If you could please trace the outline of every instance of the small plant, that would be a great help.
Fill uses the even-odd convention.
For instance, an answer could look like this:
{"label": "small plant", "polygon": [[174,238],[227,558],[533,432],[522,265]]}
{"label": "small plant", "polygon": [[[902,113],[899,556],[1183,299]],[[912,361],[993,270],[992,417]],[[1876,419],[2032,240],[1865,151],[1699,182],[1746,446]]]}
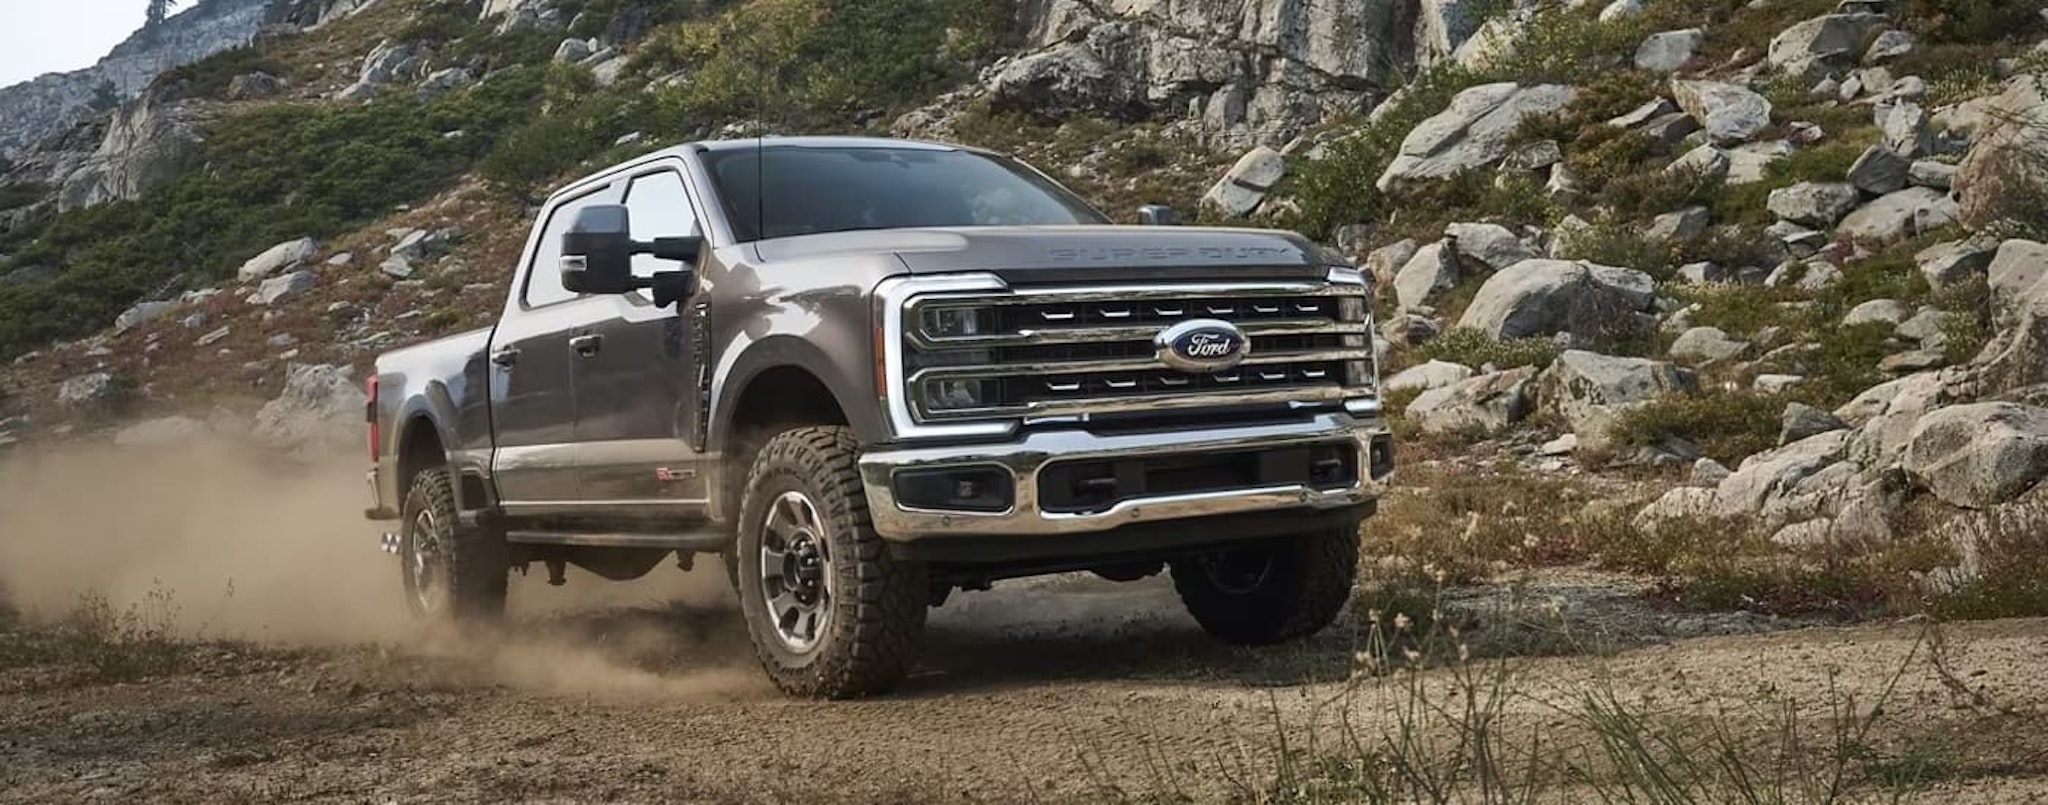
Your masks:
{"label": "small plant", "polygon": [[1547,367],[1561,350],[1552,339],[1532,338],[1497,340],[1476,328],[1454,328],[1420,347],[1419,355],[1422,360],[1442,360],[1477,368],[1490,364],[1501,369],[1510,369],[1525,366]]}
{"label": "small plant", "polygon": [[1779,416],[1785,405],[1782,399],[1739,391],[1715,389],[1692,394],[1655,399],[1629,408],[1620,415],[1613,428],[1612,438],[1619,444],[1635,446],[1654,445],[1676,436],[1699,446],[1704,454],[1726,465],[1733,466],[1749,455],[1769,449],[1775,445],[1779,430]]}
{"label": "small plant", "polygon": [[184,646],[176,638],[175,626],[177,610],[168,591],[156,587],[149,592],[144,602],[122,611],[116,610],[104,596],[94,593],[82,594],[77,605],[60,627],[61,659],[86,667],[97,681],[126,681],[174,672],[185,659]]}

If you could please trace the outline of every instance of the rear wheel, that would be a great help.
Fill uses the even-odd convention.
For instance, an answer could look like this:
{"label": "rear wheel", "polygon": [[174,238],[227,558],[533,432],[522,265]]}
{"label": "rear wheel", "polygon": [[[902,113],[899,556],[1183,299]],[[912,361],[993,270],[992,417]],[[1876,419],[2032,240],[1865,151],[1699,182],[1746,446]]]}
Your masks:
{"label": "rear wheel", "polygon": [[922,564],[892,559],[871,525],[857,465],[857,442],[845,427],[810,427],[786,431],[770,439],[755,458],[744,493],[737,550],[738,582],[742,611],[757,654],[770,678],[784,691],[795,695],[840,698],[885,692],[899,682],[913,663],[926,616],[927,576]]}
{"label": "rear wheel", "polygon": [[485,529],[459,525],[451,477],[444,468],[423,469],[414,478],[404,503],[400,549],[402,580],[409,608],[419,617],[468,623],[493,623],[503,616],[507,593],[508,551],[502,535]]}
{"label": "rear wheel", "polygon": [[1332,623],[1348,599],[1355,581],[1359,550],[1358,526],[1353,525],[1273,539],[1231,549],[1175,560],[1170,565],[1175,588],[1190,613],[1210,635],[1223,642],[1241,645],[1267,645],[1316,633]]}

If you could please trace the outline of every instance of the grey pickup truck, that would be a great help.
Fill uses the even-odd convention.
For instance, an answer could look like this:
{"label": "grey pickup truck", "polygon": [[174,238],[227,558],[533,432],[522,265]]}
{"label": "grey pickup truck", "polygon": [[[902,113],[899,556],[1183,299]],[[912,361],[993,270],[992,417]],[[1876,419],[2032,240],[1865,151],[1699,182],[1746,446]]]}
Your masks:
{"label": "grey pickup truck", "polygon": [[611,167],[561,189],[542,205],[496,325],[382,354],[370,379],[371,519],[397,521],[383,546],[401,559],[403,591],[417,612],[474,626],[503,613],[510,572],[539,564],[559,584],[568,565],[609,580],[637,579],[672,557],[687,570],[701,553],[722,555],[759,660],[778,687],[794,695],[840,697],[886,692],[914,665],[928,607],[1002,579],[1082,570],[1123,582],[1166,571],[1193,618],[1217,640],[1266,645],[1320,631],[1337,617],[1354,583],[1362,519],[1373,512],[1394,460],[1376,389],[1368,281],[1352,263],[1290,232],[1175,226],[1170,209],[1146,207],[1143,225],[1118,225],[1044,174],[1002,155],[947,145],[867,138],[772,138],[687,144]]}

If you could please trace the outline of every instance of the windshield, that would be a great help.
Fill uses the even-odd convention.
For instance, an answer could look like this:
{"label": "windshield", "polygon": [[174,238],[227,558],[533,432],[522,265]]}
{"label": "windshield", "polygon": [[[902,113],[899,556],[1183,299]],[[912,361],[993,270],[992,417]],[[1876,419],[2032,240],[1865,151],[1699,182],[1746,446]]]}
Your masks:
{"label": "windshield", "polygon": [[[745,148],[711,152],[704,157],[739,241],[866,229],[1081,224],[1100,224],[1109,222],[1084,202],[1045,178],[1011,161],[966,151],[879,147],[807,147],[770,145],[763,149]],[[757,193],[763,183],[768,189],[764,197]],[[759,222],[765,213],[765,233]]]}

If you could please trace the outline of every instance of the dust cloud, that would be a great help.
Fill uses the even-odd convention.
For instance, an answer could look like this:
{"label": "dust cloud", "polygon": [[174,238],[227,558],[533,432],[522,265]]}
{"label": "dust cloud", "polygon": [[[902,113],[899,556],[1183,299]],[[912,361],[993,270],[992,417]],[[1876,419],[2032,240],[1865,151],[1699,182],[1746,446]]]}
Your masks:
{"label": "dust cloud", "polygon": [[451,662],[484,675],[482,681],[559,693],[643,695],[749,691],[762,684],[731,603],[722,563],[712,557],[687,574],[667,565],[634,582],[611,582],[570,569],[567,586],[549,587],[538,564],[530,576],[513,575],[510,628],[491,638],[460,637],[425,627],[403,604],[397,560],[379,550],[378,536],[392,524],[366,521],[365,460],[351,455],[293,458],[224,438],[149,449],[77,444],[0,459],[0,598],[34,622],[63,618],[87,595],[103,596],[115,609],[174,626],[180,637],[330,647],[376,644],[386,650]]}

